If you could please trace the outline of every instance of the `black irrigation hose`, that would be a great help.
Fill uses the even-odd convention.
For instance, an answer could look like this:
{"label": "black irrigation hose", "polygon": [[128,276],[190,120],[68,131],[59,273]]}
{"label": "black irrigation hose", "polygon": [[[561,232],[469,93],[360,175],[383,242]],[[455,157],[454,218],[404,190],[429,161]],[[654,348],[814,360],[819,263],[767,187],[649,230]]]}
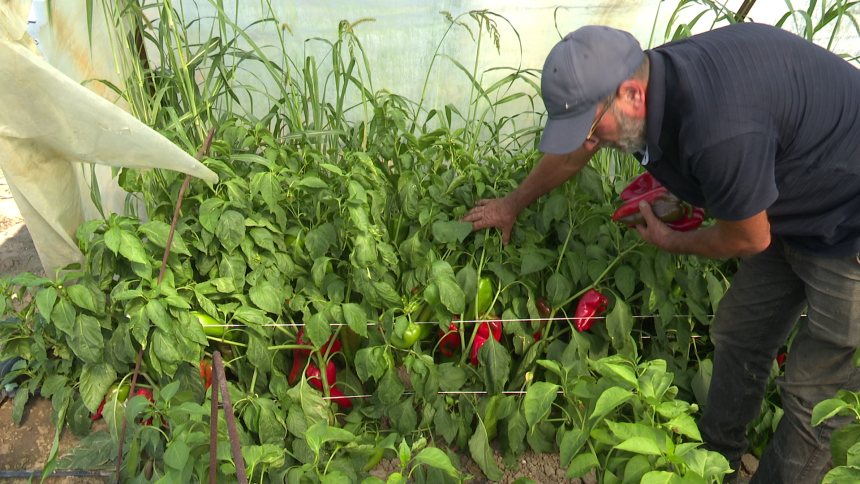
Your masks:
{"label": "black irrigation hose", "polygon": [[[68,471],[55,471],[47,477],[102,477],[107,478],[112,475],[112,472],[100,472],[77,470],[70,470]],[[13,478],[29,478],[34,477],[38,478],[42,476],[42,470],[33,470],[31,471],[0,471],[0,479]]]}

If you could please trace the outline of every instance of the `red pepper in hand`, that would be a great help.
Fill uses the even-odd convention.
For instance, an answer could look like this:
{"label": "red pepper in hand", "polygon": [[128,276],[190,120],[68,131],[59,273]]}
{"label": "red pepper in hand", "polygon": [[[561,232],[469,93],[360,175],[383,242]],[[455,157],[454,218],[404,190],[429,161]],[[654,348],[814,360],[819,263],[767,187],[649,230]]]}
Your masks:
{"label": "red pepper in hand", "polygon": [[620,195],[621,199],[626,201],[640,198],[643,195],[653,190],[662,186],[650,173],[646,172],[635,179],[624,189]]}
{"label": "red pepper in hand", "polygon": [[[329,385],[329,392],[334,402],[343,407],[351,407],[352,403],[350,399],[346,397],[344,393],[334,386],[336,379],[336,369],[334,363],[330,361],[327,366],[326,371],[326,378]],[[312,362],[308,367],[306,374],[309,383],[320,391],[323,391],[323,385],[321,377],[321,372],[317,365]]]}
{"label": "red pepper in hand", "polygon": [[704,209],[697,207],[693,207],[691,215],[686,214],[680,219],[674,222],[670,222],[665,225],[676,231],[684,232],[697,229],[702,224],[704,216]]}
{"label": "red pepper in hand", "polygon": [[211,384],[212,372],[212,360],[208,357],[203,359],[200,363],[200,376],[204,379],[206,391],[210,388]]}
{"label": "red pepper in hand", "polygon": [[578,303],[575,313],[575,328],[580,332],[588,330],[592,325],[598,316],[606,310],[608,305],[608,298],[604,295],[594,289],[589,289],[582,297]]}
{"label": "red pepper in hand", "polygon": [[492,332],[492,336],[496,341],[500,341],[502,329],[501,321],[495,316],[487,316],[490,320],[481,322],[478,328],[470,354],[473,365],[478,365],[478,351],[489,339]]}
{"label": "red pepper in hand", "polygon": [[[154,403],[154,398],[152,389],[140,389],[135,392],[135,395],[142,395],[151,402]],[[142,425],[149,426],[154,422],[151,416],[148,420],[142,421]]]}
{"label": "red pepper in hand", "polygon": [[[321,354],[335,353],[341,350],[342,344],[339,340],[335,340],[333,334],[326,343],[325,343],[320,350]],[[304,330],[302,327],[297,336],[297,345],[316,346],[309,340],[304,340]],[[310,356],[311,350],[303,349],[297,350],[306,356]]]}
{"label": "red pepper in hand", "polygon": [[680,219],[684,213],[683,208],[679,199],[664,188],[661,187],[645,194],[638,198],[627,201],[613,214],[612,220],[617,221],[629,225],[640,225],[645,223],[644,217],[639,210],[639,203],[642,201],[649,203],[655,216],[664,222],[673,222]]}

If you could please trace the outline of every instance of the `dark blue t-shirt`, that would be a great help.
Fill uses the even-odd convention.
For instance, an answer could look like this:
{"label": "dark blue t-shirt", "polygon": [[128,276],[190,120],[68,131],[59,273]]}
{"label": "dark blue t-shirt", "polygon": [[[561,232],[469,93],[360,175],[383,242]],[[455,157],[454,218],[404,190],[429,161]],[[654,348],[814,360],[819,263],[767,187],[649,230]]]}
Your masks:
{"label": "dark blue t-shirt", "polygon": [[767,210],[772,232],[803,252],[836,258],[860,252],[860,72],[841,58],[789,32],[764,24],[742,23],[700,34],[647,51],[651,64],[647,105],[648,141],[647,170],[684,201],[706,208],[716,219],[737,222]]}

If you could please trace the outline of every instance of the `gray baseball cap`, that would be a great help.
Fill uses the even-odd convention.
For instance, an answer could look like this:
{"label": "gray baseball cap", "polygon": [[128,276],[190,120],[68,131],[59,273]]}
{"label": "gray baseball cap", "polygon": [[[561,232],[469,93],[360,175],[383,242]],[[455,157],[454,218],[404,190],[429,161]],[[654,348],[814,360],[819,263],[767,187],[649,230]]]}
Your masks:
{"label": "gray baseball cap", "polygon": [[622,82],[630,78],[637,68],[644,60],[645,55],[638,42],[630,33],[604,26],[584,26],[570,33],[554,46],[545,61],[541,81],[542,97],[548,113],[548,117],[539,146],[540,152],[554,154],[566,154],[574,151],[582,145],[595,118],[599,102],[616,91]]}

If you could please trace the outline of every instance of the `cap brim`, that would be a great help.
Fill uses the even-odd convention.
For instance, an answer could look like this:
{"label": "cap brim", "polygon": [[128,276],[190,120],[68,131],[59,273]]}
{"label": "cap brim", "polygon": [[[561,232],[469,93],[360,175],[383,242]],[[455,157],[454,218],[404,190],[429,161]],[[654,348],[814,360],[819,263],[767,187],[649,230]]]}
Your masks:
{"label": "cap brim", "polygon": [[582,146],[594,121],[597,111],[598,104],[581,114],[559,119],[547,119],[538,149],[543,153],[561,155],[570,153]]}

